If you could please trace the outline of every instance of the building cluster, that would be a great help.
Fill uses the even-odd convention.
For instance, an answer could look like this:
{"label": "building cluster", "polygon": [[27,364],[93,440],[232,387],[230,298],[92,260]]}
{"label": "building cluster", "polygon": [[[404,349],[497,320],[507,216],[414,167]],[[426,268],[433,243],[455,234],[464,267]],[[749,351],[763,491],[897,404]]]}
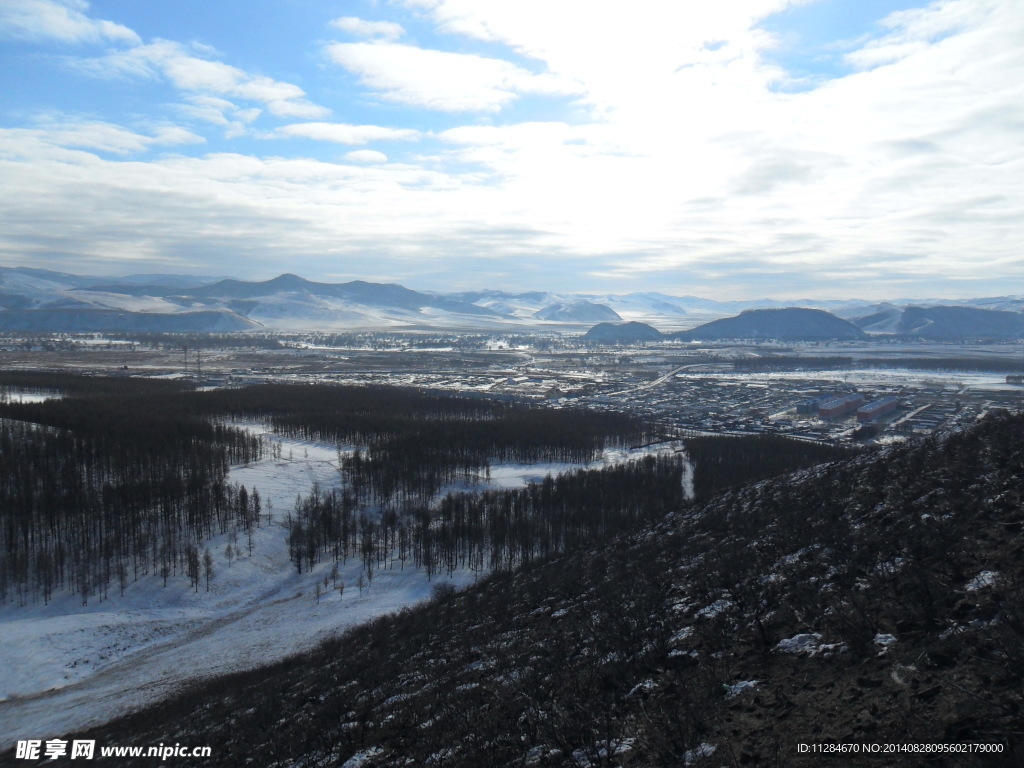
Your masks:
{"label": "building cluster", "polygon": [[831,419],[849,415],[863,405],[865,400],[862,394],[855,393],[844,395],[827,394],[801,402],[795,407],[798,415],[808,415],[815,414],[822,419]]}
{"label": "building cluster", "polygon": [[796,405],[796,414],[801,415],[814,415],[823,420],[838,419],[855,413],[858,423],[868,423],[892,412],[900,405],[896,397],[889,396],[866,403],[865,398],[861,393],[854,393],[839,395],[832,393],[802,401]]}
{"label": "building cluster", "polygon": [[907,417],[898,422],[895,428],[898,433],[905,435],[927,435],[954,419],[963,411],[962,403],[958,400],[954,402],[940,402],[929,404],[917,409]]}
{"label": "building cluster", "polygon": [[863,423],[869,423],[895,410],[899,404],[897,398],[889,396],[872,402],[862,406],[856,410],[856,414],[858,422]]}

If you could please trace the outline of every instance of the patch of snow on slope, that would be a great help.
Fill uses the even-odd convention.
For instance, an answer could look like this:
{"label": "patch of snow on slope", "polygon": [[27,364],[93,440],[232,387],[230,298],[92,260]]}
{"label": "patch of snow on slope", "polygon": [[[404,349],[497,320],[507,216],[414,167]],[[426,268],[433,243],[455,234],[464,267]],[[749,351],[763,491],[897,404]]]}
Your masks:
{"label": "patch of snow on slope", "polygon": [[714,745],[705,742],[700,744],[697,748],[687,751],[684,755],[684,764],[687,766],[693,765],[703,758],[711,756],[718,748]]}
{"label": "patch of snow on slope", "polygon": [[981,572],[965,586],[965,590],[971,592],[976,591],[994,585],[998,576],[998,572],[986,570]]}
{"label": "patch of snow on slope", "polygon": [[127,294],[84,290],[80,290],[73,293],[75,298],[96,308],[105,309],[111,309],[134,312],[148,312],[173,314],[185,311],[181,306],[160,297],[146,296],[138,296]]}
{"label": "patch of snow on slope", "polygon": [[748,690],[752,690],[758,686],[759,681],[755,680],[750,680],[748,681],[740,681],[732,685],[726,686],[726,698],[733,698]]}
{"label": "patch of snow on slope", "polygon": [[776,650],[787,653],[795,653],[814,652],[817,648],[821,635],[817,633],[804,633],[795,635],[791,638],[781,640],[776,646]]}

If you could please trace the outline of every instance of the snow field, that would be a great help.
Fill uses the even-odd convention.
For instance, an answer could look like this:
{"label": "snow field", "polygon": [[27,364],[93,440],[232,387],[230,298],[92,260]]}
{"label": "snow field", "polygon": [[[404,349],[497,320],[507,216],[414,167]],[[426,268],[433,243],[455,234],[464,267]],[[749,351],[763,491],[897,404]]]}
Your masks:
{"label": "snow field", "polygon": [[[339,566],[339,582],[345,585],[344,595],[329,587],[317,603],[315,589],[331,571],[332,562],[322,562],[311,572],[299,574],[288,558],[284,515],[293,508],[296,495],[307,495],[314,481],[329,489],[337,484],[337,447],[272,437],[281,447],[281,459],[269,457],[251,465],[232,469],[229,480],[260,491],[264,514],[262,527],[254,529],[251,558],[245,530],[237,532],[237,547],[242,555],[229,564],[225,551],[233,536],[228,532],[205,543],[213,556],[215,573],[207,589],[203,579],[196,593],[183,573],[172,576],[164,588],[162,579],[152,572],[127,585],[122,598],[115,583],[105,601],[92,597],[84,607],[79,595],[60,592],[50,604],[0,605],[0,732],[9,739],[54,737],[104,721],[163,698],[204,677],[264,665],[309,647],[346,628],[428,598],[433,588],[425,573],[410,566],[378,569],[361,593],[358,585],[362,562],[352,558]],[[451,579],[459,587],[473,582],[473,573],[457,571]],[[267,524],[266,515],[272,506],[273,521]],[[434,583],[448,578],[435,575]]]}

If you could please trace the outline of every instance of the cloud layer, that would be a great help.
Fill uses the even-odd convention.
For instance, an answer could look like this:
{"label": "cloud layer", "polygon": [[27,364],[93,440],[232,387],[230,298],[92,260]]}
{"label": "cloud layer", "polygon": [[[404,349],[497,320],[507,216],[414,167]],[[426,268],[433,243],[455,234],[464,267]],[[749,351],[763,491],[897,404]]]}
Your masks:
{"label": "cloud layer", "polygon": [[0,193],[14,204],[0,208],[0,249],[6,261],[101,270],[136,259],[157,269],[267,277],[286,269],[314,277],[384,279],[426,288],[539,287],[569,290],[658,290],[714,296],[958,296],[998,293],[1024,281],[1024,260],[1018,250],[1024,214],[1024,16],[1012,0],[950,0],[896,9],[855,40],[814,42],[837,50],[841,71],[823,70],[809,83],[786,70],[787,38],[766,31],[766,20],[808,4],[803,0],[739,0],[715,5],[643,0],[627,7],[587,2],[407,0],[398,7],[367,4],[365,17],[325,18],[307,33],[310,49],[282,72],[238,64],[201,42],[142,37],[118,22],[95,19],[83,1],[16,0],[0,9],[0,33],[22,44],[60,46],[63,66],[99,88],[126,82],[159,85],[173,95],[158,113],[116,119],[60,110],[6,118],[0,129]]}

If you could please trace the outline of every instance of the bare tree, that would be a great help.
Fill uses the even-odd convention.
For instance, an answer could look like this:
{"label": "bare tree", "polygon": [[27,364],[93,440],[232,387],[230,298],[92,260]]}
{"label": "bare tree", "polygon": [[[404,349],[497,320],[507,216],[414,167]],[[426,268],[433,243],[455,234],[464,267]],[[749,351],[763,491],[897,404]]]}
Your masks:
{"label": "bare tree", "polygon": [[195,592],[198,592],[198,586],[200,579],[200,559],[196,548],[190,545],[186,552],[187,573],[190,579],[190,583],[194,586]]}

